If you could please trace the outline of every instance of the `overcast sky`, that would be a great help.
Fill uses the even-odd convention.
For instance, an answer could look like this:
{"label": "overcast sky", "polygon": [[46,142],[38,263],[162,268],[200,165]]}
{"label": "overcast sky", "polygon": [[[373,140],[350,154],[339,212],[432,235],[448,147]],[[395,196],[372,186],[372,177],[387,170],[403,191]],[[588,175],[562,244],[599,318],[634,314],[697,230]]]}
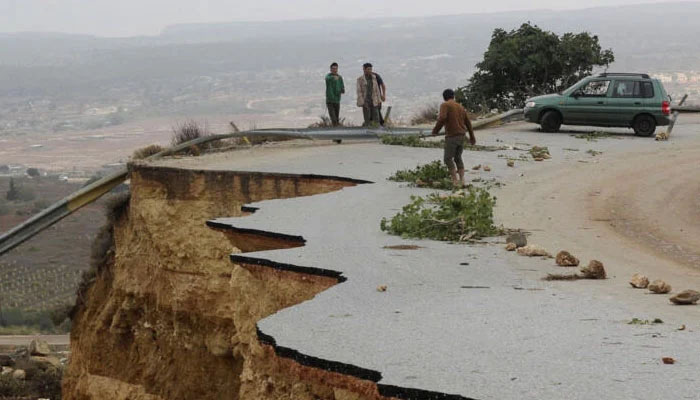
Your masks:
{"label": "overcast sky", "polygon": [[663,0],[589,0],[585,2],[578,0],[531,0],[527,2],[511,0],[470,1],[466,0],[440,0],[436,1],[406,0],[202,0],[198,1],[184,0],[0,0],[0,32],[36,31],[47,32],[82,33],[106,36],[157,35],[165,26],[178,23],[242,21],[261,21],[318,18],[352,18],[398,16],[419,16],[492,12],[531,9],[572,9],[588,7],[667,2]]}

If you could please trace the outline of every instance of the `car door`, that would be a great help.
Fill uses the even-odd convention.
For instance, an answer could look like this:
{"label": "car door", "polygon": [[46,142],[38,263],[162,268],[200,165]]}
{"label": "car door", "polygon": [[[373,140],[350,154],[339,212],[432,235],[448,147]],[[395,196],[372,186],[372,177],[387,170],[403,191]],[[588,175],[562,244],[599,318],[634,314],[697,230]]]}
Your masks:
{"label": "car door", "polygon": [[642,82],[638,80],[626,79],[618,79],[613,82],[611,96],[608,101],[608,109],[610,113],[610,124],[616,126],[630,126],[635,116],[645,108],[645,103]]}
{"label": "car door", "polygon": [[608,102],[608,93],[611,87],[611,80],[607,79],[596,79],[587,82],[572,92],[566,100],[565,123],[581,125],[607,125],[610,118],[609,113],[606,107]]}

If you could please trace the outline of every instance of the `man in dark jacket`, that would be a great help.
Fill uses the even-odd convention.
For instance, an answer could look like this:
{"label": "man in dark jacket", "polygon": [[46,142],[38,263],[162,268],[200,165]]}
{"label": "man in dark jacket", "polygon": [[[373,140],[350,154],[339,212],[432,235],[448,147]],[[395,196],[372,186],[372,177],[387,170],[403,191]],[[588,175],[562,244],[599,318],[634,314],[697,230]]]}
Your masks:
{"label": "man in dark jacket", "polygon": [[[447,166],[451,176],[454,187],[463,187],[465,170],[462,155],[466,133],[468,130],[471,146],[476,143],[473,129],[467,113],[463,106],[454,100],[455,94],[452,89],[446,89],[443,93],[443,97],[445,101],[441,104],[437,121],[431,135],[438,135],[442,127],[445,126],[445,134],[444,161]],[[459,181],[457,177],[459,174]]]}

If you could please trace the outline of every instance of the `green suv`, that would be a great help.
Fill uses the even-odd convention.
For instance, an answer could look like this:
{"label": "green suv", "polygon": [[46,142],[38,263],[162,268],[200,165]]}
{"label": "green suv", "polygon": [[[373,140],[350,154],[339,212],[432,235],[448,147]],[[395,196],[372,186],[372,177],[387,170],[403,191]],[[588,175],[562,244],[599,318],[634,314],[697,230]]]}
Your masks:
{"label": "green suv", "polygon": [[543,132],[557,132],[562,124],[610,127],[631,127],[638,136],[652,136],[657,126],[669,125],[670,105],[669,97],[660,81],[651,78],[646,74],[616,73],[603,73],[594,76],[586,77],[561,93],[534,97],[527,100],[524,111],[525,119],[531,122],[540,124]]}

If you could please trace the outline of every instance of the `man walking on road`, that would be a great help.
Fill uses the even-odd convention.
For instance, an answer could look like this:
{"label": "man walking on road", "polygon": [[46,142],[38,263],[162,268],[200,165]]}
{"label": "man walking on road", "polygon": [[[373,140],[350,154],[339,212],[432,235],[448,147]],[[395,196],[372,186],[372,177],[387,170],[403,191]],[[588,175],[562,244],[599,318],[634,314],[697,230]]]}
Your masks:
{"label": "man walking on road", "polygon": [[438,135],[442,127],[445,126],[445,134],[444,161],[447,166],[450,173],[454,187],[463,187],[465,170],[462,155],[466,133],[468,131],[471,145],[475,145],[476,141],[471,123],[465,108],[454,100],[455,94],[452,89],[446,89],[443,93],[443,97],[445,101],[441,104],[437,121],[431,135]]}
{"label": "man walking on road", "polygon": [[357,106],[363,108],[364,126],[375,125],[379,125],[380,121],[379,116],[379,107],[381,104],[381,97],[380,86],[377,80],[377,76],[372,71],[372,64],[366,62],[363,66],[364,73],[357,80]]}
{"label": "man walking on road", "polygon": [[338,73],[338,64],[334,61],[330,67],[330,72],[325,76],[326,90],[326,103],[330,119],[334,127],[340,124],[339,116],[341,95],[345,93],[343,78]]}

